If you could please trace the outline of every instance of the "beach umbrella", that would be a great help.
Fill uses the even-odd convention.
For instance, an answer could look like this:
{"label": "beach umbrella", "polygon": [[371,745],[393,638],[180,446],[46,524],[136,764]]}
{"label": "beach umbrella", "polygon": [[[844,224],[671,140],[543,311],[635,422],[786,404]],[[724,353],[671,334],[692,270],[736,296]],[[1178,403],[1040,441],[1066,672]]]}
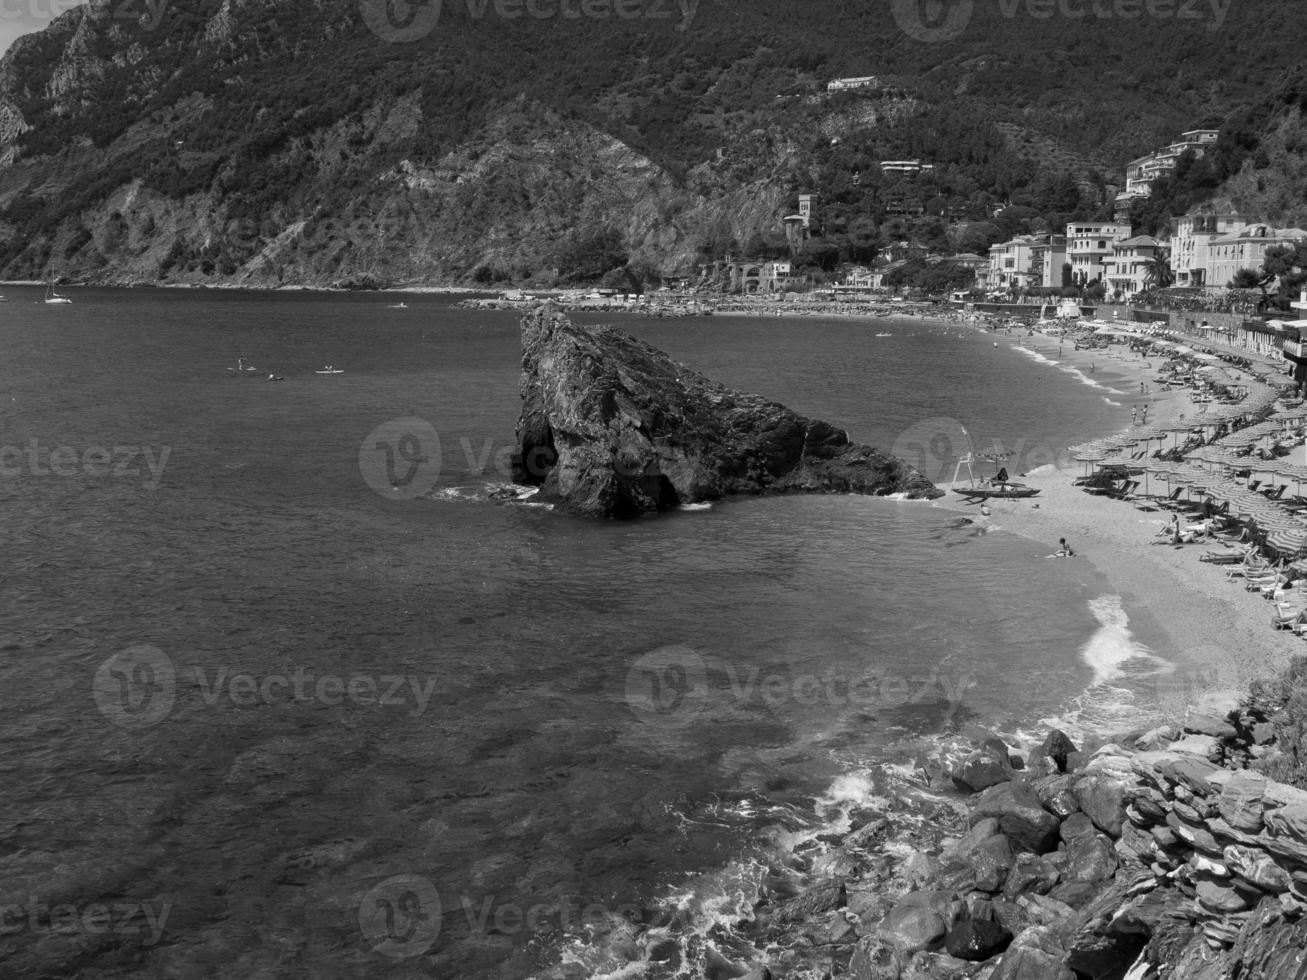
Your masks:
{"label": "beach umbrella", "polygon": [[1301,556],[1307,547],[1307,527],[1297,530],[1288,530],[1276,529],[1268,532],[1265,543],[1283,555],[1296,558]]}

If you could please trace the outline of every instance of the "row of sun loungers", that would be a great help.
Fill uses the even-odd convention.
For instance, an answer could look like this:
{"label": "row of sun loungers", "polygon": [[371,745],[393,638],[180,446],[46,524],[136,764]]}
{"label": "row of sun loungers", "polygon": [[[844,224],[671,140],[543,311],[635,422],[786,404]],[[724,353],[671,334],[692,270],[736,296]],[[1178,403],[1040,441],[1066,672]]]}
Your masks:
{"label": "row of sun loungers", "polygon": [[[1201,414],[1178,424],[1134,427],[1118,436],[1072,448],[1077,460],[1099,467],[1094,474],[1076,481],[1088,494],[1129,501],[1140,511],[1170,515],[1172,522],[1156,533],[1154,545],[1206,544],[1200,561],[1223,568],[1229,581],[1272,602],[1271,626],[1307,638],[1307,467],[1285,465],[1284,446],[1302,444],[1307,412],[1300,404],[1275,406],[1285,395],[1279,380],[1255,370],[1253,361],[1245,358],[1239,365],[1257,378],[1251,383],[1218,385],[1174,360],[1158,383],[1190,384]],[[1163,493],[1139,492],[1150,478],[1156,486],[1165,480],[1174,483]]]}

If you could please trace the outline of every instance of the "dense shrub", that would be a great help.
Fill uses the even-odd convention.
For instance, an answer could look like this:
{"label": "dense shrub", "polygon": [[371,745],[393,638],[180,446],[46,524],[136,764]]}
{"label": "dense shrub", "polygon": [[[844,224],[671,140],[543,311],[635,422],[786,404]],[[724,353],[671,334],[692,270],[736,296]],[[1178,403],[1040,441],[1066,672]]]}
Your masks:
{"label": "dense shrub", "polygon": [[1258,763],[1256,767],[1272,778],[1307,790],[1307,657],[1298,656],[1294,658],[1281,677],[1269,682],[1254,682],[1253,689],[1254,698],[1273,705],[1278,704],[1284,706],[1274,719],[1277,751]]}

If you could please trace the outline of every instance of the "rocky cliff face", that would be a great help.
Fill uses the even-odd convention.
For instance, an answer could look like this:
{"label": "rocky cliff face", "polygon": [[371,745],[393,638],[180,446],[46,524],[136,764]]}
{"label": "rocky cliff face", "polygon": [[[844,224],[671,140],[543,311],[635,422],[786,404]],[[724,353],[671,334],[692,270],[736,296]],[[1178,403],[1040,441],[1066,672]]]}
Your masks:
{"label": "rocky cliff face", "polygon": [[[60,278],[110,284],[145,282],[332,285],[365,282],[395,285],[455,282],[552,283],[561,273],[592,279],[626,263],[660,273],[695,273],[704,243],[744,241],[760,230],[774,230],[794,202],[784,170],[790,145],[775,133],[751,132],[744,171],[729,156],[687,168],[667,166],[622,127],[604,127],[597,114],[569,111],[503,82],[500,26],[491,42],[475,38],[476,25],[449,24],[451,52],[386,43],[360,27],[358,4],[328,0],[289,16],[277,5],[254,0],[200,0],[195,9],[98,3],[66,12],[43,32],[19,40],[0,62],[0,278]],[[530,60],[550,59],[533,48]]]}
{"label": "rocky cliff face", "polygon": [[937,497],[942,493],[909,466],[872,448],[851,443],[845,433],[826,422],[808,419],[759,396],[730,390],[675,362],[655,348],[611,328],[574,325],[553,306],[544,306],[523,316],[522,409],[518,424],[514,476],[518,482],[541,486],[542,496],[567,512],[600,517],[628,517],[736,494],[801,493],[907,494],[914,497]]}

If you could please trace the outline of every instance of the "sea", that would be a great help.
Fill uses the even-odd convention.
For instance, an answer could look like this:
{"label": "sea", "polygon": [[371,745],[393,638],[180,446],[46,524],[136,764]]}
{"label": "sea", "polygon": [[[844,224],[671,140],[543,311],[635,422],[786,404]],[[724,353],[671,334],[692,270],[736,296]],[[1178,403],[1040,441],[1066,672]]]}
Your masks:
{"label": "sea", "polygon": [[[1151,709],[1149,677],[1174,659],[1163,625],[1119,595],[1091,559],[1049,560],[1055,545],[1021,537],[959,502],[841,496],[740,497],[622,523],[564,517],[509,486],[521,356],[517,314],[460,309],[449,295],[66,288],[71,304],[46,304],[38,288],[5,287],[0,322],[0,973],[10,977],[698,977],[707,937],[730,948],[733,924],[749,917],[776,851],[840,825],[882,791],[885,772],[909,773],[949,738],[983,729],[1018,739],[1051,722],[1080,733],[1136,722]],[[1103,362],[1091,375],[973,326],[915,318],[650,317],[577,314],[634,334],[709,377],[844,427],[853,439],[900,453],[934,480],[949,480],[970,452],[976,477],[1075,466],[1065,447],[1124,427],[1132,389]]]}

